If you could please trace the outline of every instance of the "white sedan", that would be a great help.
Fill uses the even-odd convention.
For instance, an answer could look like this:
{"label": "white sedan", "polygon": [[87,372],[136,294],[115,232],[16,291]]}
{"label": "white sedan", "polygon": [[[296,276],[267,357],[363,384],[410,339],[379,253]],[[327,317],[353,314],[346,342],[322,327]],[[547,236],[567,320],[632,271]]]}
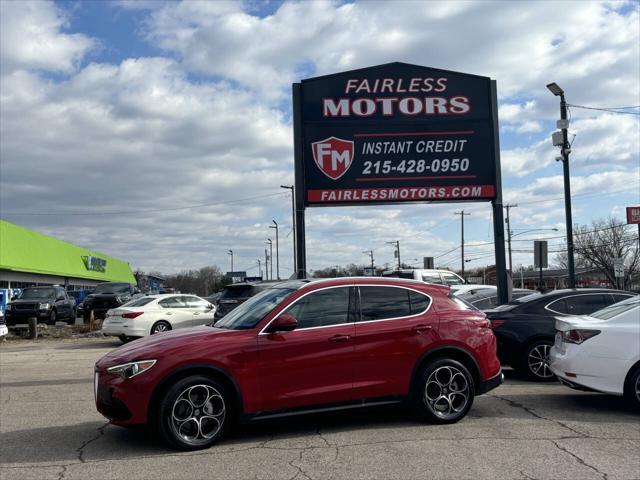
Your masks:
{"label": "white sedan", "polygon": [[194,295],[176,294],[164,294],[147,296],[135,299],[117,308],[107,311],[102,327],[102,334],[109,336],[117,336],[123,343],[133,338],[151,335],[175,329],[208,324],[214,321],[215,307],[207,301]]}
{"label": "white sedan", "polygon": [[631,405],[640,408],[640,296],[635,296],[595,312],[589,316],[556,318],[556,341],[550,352],[550,367],[553,373],[557,375],[561,382],[573,388],[582,389],[617,395],[624,395]]}

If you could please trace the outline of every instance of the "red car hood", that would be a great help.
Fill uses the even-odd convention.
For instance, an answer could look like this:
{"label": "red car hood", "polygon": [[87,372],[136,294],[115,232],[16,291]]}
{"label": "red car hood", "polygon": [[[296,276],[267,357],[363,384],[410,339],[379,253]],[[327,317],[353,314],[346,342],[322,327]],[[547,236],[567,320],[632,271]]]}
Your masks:
{"label": "red car hood", "polygon": [[98,367],[103,368],[131,361],[149,359],[158,359],[171,354],[172,350],[177,347],[184,349],[185,345],[191,343],[198,343],[204,341],[210,341],[212,337],[222,337],[229,335],[237,334],[239,331],[203,326],[172,331],[141,338],[130,343],[122,346],[110,352],[99,360],[96,364]]}

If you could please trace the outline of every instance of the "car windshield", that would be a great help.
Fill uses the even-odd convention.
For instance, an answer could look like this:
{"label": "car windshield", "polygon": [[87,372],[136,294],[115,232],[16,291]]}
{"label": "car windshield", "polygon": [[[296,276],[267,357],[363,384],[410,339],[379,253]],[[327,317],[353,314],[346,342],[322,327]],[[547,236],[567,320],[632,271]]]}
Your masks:
{"label": "car windshield", "polygon": [[55,288],[39,288],[37,289],[24,289],[20,295],[19,299],[23,300],[38,299],[47,299],[55,297]]}
{"label": "car windshield", "polygon": [[251,285],[242,285],[240,286],[235,286],[231,287],[229,286],[225,288],[220,297],[221,300],[228,299],[234,299],[243,297],[247,297],[251,296]]}
{"label": "car windshield", "polygon": [[128,293],[130,288],[129,284],[100,284],[96,286],[94,293],[97,294],[109,294]]}
{"label": "car windshield", "polygon": [[592,317],[597,318],[603,320],[608,320],[623,313],[640,306],[640,296],[636,296],[618,303],[613,304],[595,312],[589,315]]}
{"label": "car windshield", "polygon": [[229,313],[213,326],[221,328],[237,330],[254,328],[261,320],[289,295],[296,290],[289,288],[273,288],[264,291],[243,303]]}
{"label": "car windshield", "polygon": [[511,310],[518,306],[540,297],[542,295],[540,292],[536,292],[529,295],[526,295],[522,297],[514,299],[509,303],[497,306],[492,310],[502,311],[506,311]]}

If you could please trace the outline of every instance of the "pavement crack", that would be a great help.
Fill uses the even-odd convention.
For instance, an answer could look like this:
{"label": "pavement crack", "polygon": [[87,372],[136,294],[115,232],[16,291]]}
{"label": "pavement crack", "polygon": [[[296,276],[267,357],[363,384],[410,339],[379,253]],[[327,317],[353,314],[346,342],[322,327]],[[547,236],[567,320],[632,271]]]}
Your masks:
{"label": "pavement crack", "polygon": [[561,446],[558,442],[554,440],[550,440],[558,449],[568,454],[574,458],[579,463],[591,469],[597,473],[602,476],[603,480],[608,480],[608,474],[604,473],[594,466],[589,464],[583,459],[574,453],[569,450],[565,447]]}
{"label": "pavement crack", "polygon": [[569,430],[583,438],[590,438],[590,436],[571,427],[562,421],[547,417],[537,413],[532,409],[516,401],[503,396],[488,394],[488,396],[501,400],[513,407],[521,409],[528,413],[534,417],[543,420],[549,421],[555,423],[560,426],[568,430]]}
{"label": "pavement crack", "polygon": [[293,480],[297,479],[300,475],[308,480],[312,480],[310,476],[298,465],[295,464],[296,461],[301,463],[304,453],[314,447],[308,447],[306,448],[300,449],[299,454],[297,459],[294,459],[287,463],[292,467],[298,471],[288,480]]}
{"label": "pavement crack", "polygon": [[530,480],[537,480],[536,478],[529,475],[523,470],[519,470],[519,473],[525,478],[523,479]]}
{"label": "pavement crack", "polygon": [[83,458],[84,454],[84,449],[90,444],[102,437],[106,428],[110,424],[107,421],[105,424],[97,429],[98,433],[97,435],[86,441],[79,447],[75,450],[78,452],[78,460],[82,463],[86,463],[86,460]]}
{"label": "pavement crack", "polygon": [[67,469],[67,465],[61,465],[61,471],[59,472],[57,480],[63,480],[65,476]]}
{"label": "pavement crack", "polygon": [[[333,459],[334,463],[337,459],[339,454],[339,446],[334,444],[331,444],[323,435],[319,426],[316,431],[316,433],[319,437],[324,443],[326,447],[326,448],[330,448],[334,450],[334,457]],[[320,447],[318,448],[322,448],[324,447]]]}

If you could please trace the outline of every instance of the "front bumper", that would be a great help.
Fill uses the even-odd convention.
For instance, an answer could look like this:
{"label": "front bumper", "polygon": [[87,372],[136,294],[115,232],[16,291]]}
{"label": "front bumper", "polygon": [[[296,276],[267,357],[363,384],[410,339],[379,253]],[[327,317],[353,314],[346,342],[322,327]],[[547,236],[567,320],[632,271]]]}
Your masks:
{"label": "front bumper", "polygon": [[7,326],[3,324],[4,325],[0,325],[0,337],[6,336],[8,334],[8,330]]}
{"label": "front bumper", "polygon": [[150,378],[142,375],[127,379],[109,373],[105,370],[96,370],[94,378],[94,387],[96,407],[99,412],[114,424],[119,425],[139,425],[147,423],[147,411],[153,387],[150,383]]}
{"label": "front bumper", "polygon": [[40,322],[45,322],[49,320],[51,310],[7,310],[5,313],[5,319],[7,326],[13,326],[19,324],[27,324],[30,318],[36,318]]}
{"label": "front bumper", "polygon": [[502,384],[504,380],[504,375],[501,371],[499,374],[487,380],[480,381],[480,382],[476,390],[476,395],[481,395],[491,390],[496,388]]}

